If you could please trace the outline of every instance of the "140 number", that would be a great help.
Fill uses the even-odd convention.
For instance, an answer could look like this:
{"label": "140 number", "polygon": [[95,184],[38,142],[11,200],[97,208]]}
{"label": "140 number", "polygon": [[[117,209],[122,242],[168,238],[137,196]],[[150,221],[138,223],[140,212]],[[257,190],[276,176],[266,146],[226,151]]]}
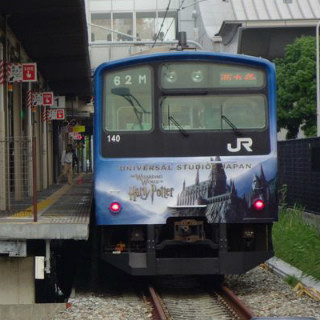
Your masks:
{"label": "140 number", "polygon": [[108,143],[119,143],[120,141],[120,135],[108,135],[107,138]]}

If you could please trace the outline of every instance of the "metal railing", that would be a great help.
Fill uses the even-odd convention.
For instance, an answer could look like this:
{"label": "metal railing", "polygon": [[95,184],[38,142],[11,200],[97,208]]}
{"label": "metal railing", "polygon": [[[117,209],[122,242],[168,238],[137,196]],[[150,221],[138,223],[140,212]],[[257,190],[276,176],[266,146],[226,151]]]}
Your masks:
{"label": "metal railing", "polygon": [[0,140],[0,216],[27,218],[33,217],[34,221],[37,221],[37,177],[36,144],[36,138],[22,137],[11,137]]}

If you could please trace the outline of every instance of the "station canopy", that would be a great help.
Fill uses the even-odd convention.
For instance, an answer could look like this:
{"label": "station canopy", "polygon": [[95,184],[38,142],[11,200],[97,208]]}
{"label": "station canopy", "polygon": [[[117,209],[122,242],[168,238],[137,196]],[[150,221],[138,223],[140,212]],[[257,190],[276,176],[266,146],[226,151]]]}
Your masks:
{"label": "station canopy", "polygon": [[88,49],[88,41],[85,2],[84,0],[14,0],[7,1],[2,0],[0,3],[0,14],[3,18],[2,28],[4,28],[6,23],[15,35],[32,61],[37,63],[38,69],[47,82],[50,88],[58,95],[64,95],[77,96],[85,98],[92,95],[92,91],[90,63]]}

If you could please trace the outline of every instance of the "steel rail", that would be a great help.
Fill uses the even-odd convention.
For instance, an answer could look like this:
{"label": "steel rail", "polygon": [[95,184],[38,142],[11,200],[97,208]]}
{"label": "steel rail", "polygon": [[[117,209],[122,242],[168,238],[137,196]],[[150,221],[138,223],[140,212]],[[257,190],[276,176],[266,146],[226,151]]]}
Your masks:
{"label": "steel rail", "polygon": [[221,290],[221,295],[222,297],[226,302],[237,314],[240,318],[242,320],[249,320],[254,317],[256,316],[251,309],[244,304],[228,287],[222,285]]}
{"label": "steel rail", "polygon": [[153,304],[156,312],[157,312],[158,318],[161,320],[166,320],[168,319],[164,312],[162,305],[158,296],[153,287],[149,286],[148,288],[152,301]]}
{"label": "steel rail", "polygon": [[[215,289],[214,292],[219,297],[218,299],[229,311],[235,315],[237,319],[242,320],[249,320],[256,317],[252,310],[243,303],[229,288],[225,286],[220,287]],[[165,320],[172,319],[167,316],[160,298],[153,287],[149,285],[148,287],[150,298],[154,308],[154,316],[156,319]]]}

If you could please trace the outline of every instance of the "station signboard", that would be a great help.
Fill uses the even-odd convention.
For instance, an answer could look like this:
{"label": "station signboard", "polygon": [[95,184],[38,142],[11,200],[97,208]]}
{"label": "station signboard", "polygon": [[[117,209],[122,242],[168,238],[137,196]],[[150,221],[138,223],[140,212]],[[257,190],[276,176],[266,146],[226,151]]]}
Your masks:
{"label": "station signboard", "polygon": [[11,83],[17,82],[21,82],[22,80],[22,65],[17,63],[9,63],[7,69],[7,81]]}
{"label": "station signboard", "polygon": [[48,106],[52,106],[53,104],[53,92],[33,92],[32,95],[32,105],[35,106],[39,106],[43,105]]}
{"label": "station signboard", "polygon": [[43,92],[42,95],[42,104],[48,106],[52,106],[53,104],[53,92]]}
{"label": "station signboard", "polygon": [[64,96],[54,96],[53,101],[53,106],[52,104],[51,108],[65,108],[66,106],[66,97]]}
{"label": "station signboard", "polygon": [[26,63],[22,64],[22,81],[25,82],[36,82],[37,80],[37,64],[35,63]]}
{"label": "station signboard", "polygon": [[65,110],[63,109],[49,109],[47,110],[48,114],[48,120],[65,120]]}
{"label": "station signboard", "polygon": [[42,97],[42,93],[38,92],[33,92],[32,95],[32,106],[34,107],[41,106],[42,104],[43,99]]}
{"label": "station signboard", "polygon": [[69,136],[74,140],[82,140],[83,138],[83,137],[80,133],[76,132],[69,132]]}
{"label": "station signboard", "polygon": [[85,132],[85,126],[81,125],[77,125],[73,126],[73,132]]}
{"label": "station signboard", "polygon": [[37,80],[37,64],[35,63],[8,63],[7,70],[7,80],[9,83],[22,82],[36,82]]}

